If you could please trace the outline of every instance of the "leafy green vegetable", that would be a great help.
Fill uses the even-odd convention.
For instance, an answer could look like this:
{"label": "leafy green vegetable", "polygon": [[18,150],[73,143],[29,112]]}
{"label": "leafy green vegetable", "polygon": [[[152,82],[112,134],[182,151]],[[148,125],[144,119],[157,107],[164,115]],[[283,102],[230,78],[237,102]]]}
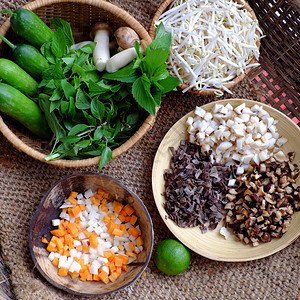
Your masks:
{"label": "leafy green vegetable", "polygon": [[156,108],[160,106],[161,98],[168,92],[175,89],[180,82],[169,74],[166,63],[171,43],[171,36],[165,32],[162,24],[158,26],[156,39],[147,48],[144,55],[140,52],[138,43],[134,44],[137,52],[137,58],[131,63],[114,73],[99,73],[94,65],[92,55],[96,43],[89,44],[76,51],[69,49],[74,42],[70,25],[61,19],[53,18],[51,22],[56,30],[52,40],[42,46],[41,51],[51,65],[44,72],[39,87],[40,91],[39,104],[44,113],[49,125],[55,136],[52,150],[47,160],[64,158],[73,159],[81,159],[101,155],[99,169],[103,168],[106,162],[113,159],[112,150],[120,145],[130,138],[143,122],[149,113],[155,116]]}

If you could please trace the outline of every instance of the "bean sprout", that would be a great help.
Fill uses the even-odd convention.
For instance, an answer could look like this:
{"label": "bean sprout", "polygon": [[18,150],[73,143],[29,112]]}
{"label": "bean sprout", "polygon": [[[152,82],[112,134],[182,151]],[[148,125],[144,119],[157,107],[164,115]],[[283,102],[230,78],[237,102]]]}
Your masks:
{"label": "bean sprout", "polygon": [[262,37],[262,32],[258,25],[258,21],[253,19],[250,12],[245,9],[243,9],[244,5],[232,0],[175,0],[171,5],[169,10],[165,11],[156,23],[157,26],[162,21],[166,30],[172,34],[172,40],[171,51],[169,59],[169,65],[170,73],[178,78],[184,83],[189,86],[182,91],[185,92],[191,89],[195,89],[202,91],[208,90],[213,91],[218,95],[222,95],[223,91],[232,92],[225,86],[231,83],[234,77],[244,73],[247,68],[259,66],[259,63],[250,63],[254,57],[258,62],[259,56],[259,50],[257,44],[258,40]]}

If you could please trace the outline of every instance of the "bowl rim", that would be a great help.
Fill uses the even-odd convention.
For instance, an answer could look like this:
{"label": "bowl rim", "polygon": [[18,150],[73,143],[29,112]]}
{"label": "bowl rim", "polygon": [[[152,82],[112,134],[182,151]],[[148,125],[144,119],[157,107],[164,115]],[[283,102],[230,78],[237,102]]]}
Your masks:
{"label": "bowl rim", "polygon": [[[148,31],[151,38],[154,39],[155,35],[155,22],[157,22],[162,14],[168,7],[170,4],[176,0],[164,0],[159,7],[155,13],[151,21],[151,23]],[[225,84],[226,88],[230,89],[240,82],[244,79],[245,79],[248,74],[253,71],[256,67],[251,67],[244,70],[244,73],[242,73],[238,75],[234,78],[230,84]],[[246,0],[232,0],[240,4],[244,4],[243,8],[250,12],[251,15],[253,19],[258,21],[254,11],[250,6]],[[198,95],[204,95],[202,96],[214,95],[214,91],[209,90],[201,91],[194,88],[192,88],[187,91]],[[189,85],[185,83],[181,83],[178,87],[179,90],[183,90],[189,87]],[[256,60],[254,56],[249,63],[249,64],[253,64]],[[258,39],[257,44],[258,48],[260,48],[261,42],[260,44],[260,39]],[[225,90],[221,89],[220,90],[224,92],[224,91]],[[258,31],[256,32],[260,35]]]}
{"label": "bowl rim", "polygon": [[[69,3],[84,4],[103,9],[123,20],[137,32],[146,45],[150,44],[152,40],[145,27],[126,11],[118,6],[103,0],[101,1],[79,0],[50,0],[46,1],[36,0],[20,7],[33,11],[39,8],[63,3]],[[70,168],[87,167],[99,164],[101,156],[99,156],[83,159],[74,160],[62,159],[47,161],[44,159],[48,156],[42,153],[28,145],[9,128],[0,114],[0,131],[13,146],[20,151],[25,153],[33,158],[45,163],[63,168],[67,167]],[[141,125],[132,136],[117,148],[111,151],[113,159],[121,155],[132,147],[153,127],[159,109],[157,106],[155,116],[149,114]],[[0,34],[5,36],[10,28],[10,17],[2,25],[0,28]],[[0,44],[3,42],[0,39]],[[30,136],[32,135],[29,131]]]}
{"label": "bowl rim", "polygon": [[[147,208],[141,199],[124,184],[118,180],[108,175],[100,173],[92,172],[80,172],[64,177],[53,184],[49,189],[44,196],[35,212],[30,224],[28,241],[30,253],[35,267],[36,267],[41,274],[49,283],[58,288],[72,294],[82,296],[102,296],[110,294],[121,290],[129,286],[140,277],[148,265],[152,254],[154,242],[154,234],[153,223],[149,212]],[[148,220],[150,225],[151,236],[150,243],[150,248],[145,262],[141,269],[135,277],[127,283],[120,287],[115,290],[107,292],[96,294],[81,293],[73,290],[65,286],[60,284],[49,277],[38,263],[33,249],[32,240],[33,236],[32,231],[35,221],[38,216],[39,212],[50,193],[57,185],[70,178],[78,176],[78,175],[85,176],[85,175],[103,177],[113,181],[119,185],[132,195],[136,199],[143,209],[146,214]]]}

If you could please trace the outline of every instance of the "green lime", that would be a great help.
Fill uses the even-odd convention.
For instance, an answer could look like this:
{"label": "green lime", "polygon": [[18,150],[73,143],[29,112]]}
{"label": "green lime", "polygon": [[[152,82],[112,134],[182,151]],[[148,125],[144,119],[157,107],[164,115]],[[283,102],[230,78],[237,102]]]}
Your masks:
{"label": "green lime", "polygon": [[190,253],[186,247],[180,242],[174,239],[167,239],[160,242],[157,246],[154,252],[154,261],[158,269],[162,272],[168,275],[176,275],[186,270],[190,263]]}

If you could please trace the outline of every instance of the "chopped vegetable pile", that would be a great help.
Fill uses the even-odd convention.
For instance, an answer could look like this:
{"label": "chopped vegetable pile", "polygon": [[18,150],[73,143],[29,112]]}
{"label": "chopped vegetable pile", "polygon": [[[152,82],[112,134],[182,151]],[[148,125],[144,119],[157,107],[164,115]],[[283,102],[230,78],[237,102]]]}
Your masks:
{"label": "chopped vegetable pile", "polygon": [[215,229],[224,216],[224,205],[229,201],[225,196],[228,191],[228,183],[232,177],[232,173],[230,168],[216,163],[212,163],[210,153],[202,150],[200,145],[183,140],[177,150],[171,148],[172,156],[169,169],[164,172],[165,186],[165,207],[170,219],[174,221],[179,227],[192,227],[199,226],[203,233],[210,229]]}
{"label": "chopped vegetable pile", "polygon": [[104,283],[113,282],[120,276],[122,271],[127,271],[128,265],[137,258],[137,256],[143,249],[143,240],[141,235],[141,231],[137,222],[138,218],[135,214],[135,210],[128,204],[124,205],[116,201],[108,201],[109,195],[108,193],[99,188],[96,193],[88,189],[83,195],[72,191],[61,207],[62,211],[59,219],[52,220],[52,225],[58,228],[51,231],[52,237],[49,243],[44,237],[42,241],[47,244],[47,249],[50,253],[49,258],[58,269],[58,275],[63,276],[69,275],[73,278],[78,278],[83,281],[101,281]]}
{"label": "chopped vegetable pile", "polygon": [[258,165],[273,155],[279,161],[283,161],[287,159],[281,148],[287,141],[287,139],[279,135],[276,125],[278,121],[271,117],[267,111],[262,106],[258,104],[248,107],[243,103],[233,109],[232,104],[228,103],[226,105],[216,104],[211,111],[207,111],[200,107],[196,107],[195,112],[195,116],[187,119],[188,132],[190,141],[200,144],[205,151],[212,150],[211,157],[212,161],[226,165],[238,165],[237,175],[242,174],[253,164]]}
{"label": "chopped vegetable pile", "polygon": [[163,13],[157,23],[163,22],[167,32],[172,33],[172,43],[169,60],[171,74],[175,76],[188,86],[183,92],[193,88],[199,91],[204,91],[209,90],[213,91],[218,95],[222,95],[224,91],[230,92],[226,85],[232,83],[232,80],[238,75],[245,72],[246,69],[258,65],[257,63],[249,64],[254,57],[258,60],[259,56],[259,50],[257,44],[259,37],[262,33],[258,25],[258,21],[253,19],[249,11],[243,9],[243,5],[231,0],[176,0],[171,4],[169,9]]}

